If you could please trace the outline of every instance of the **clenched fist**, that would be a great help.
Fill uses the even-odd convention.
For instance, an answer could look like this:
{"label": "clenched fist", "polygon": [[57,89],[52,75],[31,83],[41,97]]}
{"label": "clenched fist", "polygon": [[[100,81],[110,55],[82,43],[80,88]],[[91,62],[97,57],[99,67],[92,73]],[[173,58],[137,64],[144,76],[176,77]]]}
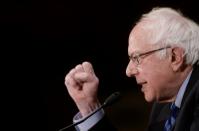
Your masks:
{"label": "clenched fist", "polygon": [[65,84],[68,91],[70,95],[76,104],[83,117],[88,115],[88,114],[96,109],[100,106],[99,99],[98,101],[97,95],[99,80],[95,74],[92,66],[91,63],[87,62],[83,62],[83,63],[78,65],[74,68],[70,70],[70,72],[66,75],[65,80]]}

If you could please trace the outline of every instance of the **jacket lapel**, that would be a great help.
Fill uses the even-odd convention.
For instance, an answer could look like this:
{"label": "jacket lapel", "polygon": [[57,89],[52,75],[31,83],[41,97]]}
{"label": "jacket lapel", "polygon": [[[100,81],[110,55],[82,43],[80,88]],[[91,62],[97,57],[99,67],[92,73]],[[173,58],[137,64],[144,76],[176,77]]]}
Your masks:
{"label": "jacket lapel", "polygon": [[184,95],[182,101],[181,108],[184,104],[184,102],[186,98],[192,89],[197,80],[199,80],[199,66],[195,65],[193,69],[193,71],[189,81]]}
{"label": "jacket lapel", "polygon": [[176,121],[176,125],[174,131],[183,131],[190,130],[191,123],[193,119],[193,115],[195,104],[195,94],[199,87],[198,88],[199,78],[199,66],[195,66],[194,68],[188,84],[184,95],[183,98],[181,105],[180,111],[178,117]]}

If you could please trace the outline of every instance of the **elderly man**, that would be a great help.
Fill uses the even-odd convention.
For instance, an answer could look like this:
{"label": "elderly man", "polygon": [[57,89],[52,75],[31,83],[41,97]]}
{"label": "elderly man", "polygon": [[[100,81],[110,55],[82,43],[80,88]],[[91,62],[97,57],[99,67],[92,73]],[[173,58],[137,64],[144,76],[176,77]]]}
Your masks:
{"label": "elderly man", "polygon": [[[145,100],[148,102],[154,102],[153,108],[147,130],[150,131],[199,131],[199,49],[199,28],[197,24],[173,9],[164,7],[166,8],[155,8],[148,13],[143,15],[141,19],[132,30],[129,36],[128,54],[130,59],[126,71],[127,77],[135,77],[138,84],[141,85],[141,90],[144,94]],[[99,80],[95,74],[91,63],[87,62],[78,65],[67,74],[65,78],[65,84],[71,97],[73,98],[80,112],[74,117],[74,123],[85,117],[97,109],[100,105],[97,95],[98,86]],[[117,130],[110,125],[106,119],[103,110],[101,110],[85,121],[76,126],[76,129],[84,131],[89,130]]]}

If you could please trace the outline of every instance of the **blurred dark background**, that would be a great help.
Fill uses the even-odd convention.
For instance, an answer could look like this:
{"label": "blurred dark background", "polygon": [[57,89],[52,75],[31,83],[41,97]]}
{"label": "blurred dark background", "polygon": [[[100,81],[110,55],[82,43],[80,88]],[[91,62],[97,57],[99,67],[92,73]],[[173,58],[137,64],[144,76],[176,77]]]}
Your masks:
{"label": "blurred dark background", "polygon": [[77,108],[68,94],[64,85],[64,78],[68,71],[76,65],[84,61],[90,61],[93,65],[96,73],[100,80],[99,97],[102,102],[113,92],[118,91],[122,92],[122,99],[111,107],[107,108],[106,111],[113,124],[122,131],[142,131],[146,128],[151,106],[151,104],[146,103],[141,92],[134,79],[125,77],[125,71],[128,61],[127,51],[128,41],[128,35],[136,21],[140,18],[141,14],[148,12],[154,7],[159,6],[168,6],[182,11],[187,16],[199,23],[198,7],[195,1],[189,0],[117,0],[44,0],[40,1],[36,0],[32,1],[18,0],[20,1],[6,1],[0,5],[1,43],[1,73],[3,80],[2,87],[3,107],[2,116],[5,128],[12,129],[41,131],[55,131],[67,125],[71,124],[73,116],[78,112]]}

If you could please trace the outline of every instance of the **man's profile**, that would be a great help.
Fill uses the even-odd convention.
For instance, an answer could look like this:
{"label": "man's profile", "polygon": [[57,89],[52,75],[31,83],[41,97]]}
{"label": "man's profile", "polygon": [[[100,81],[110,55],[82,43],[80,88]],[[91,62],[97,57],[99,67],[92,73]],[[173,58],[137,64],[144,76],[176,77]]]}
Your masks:
{"label": "man's profile", "polygon": [[[154,102],[147,130],[148,131],[199,131],[199,28],[198,24],[171,8],[165,7],[161,8],[154,8],[148,13],[143,15],[141,18],[133,28],[129,36],[128,52],[129,60],[126,70],[126,75],[129,77],[135,77],[137,84],[141,85],[141,89],[147,102]],[[101,104],[98,99],[97,95],[98,89],[98,85],[100,81],[96,75],[90,62],[84,62],[78,65],[69,71],[65,78],[65,84],[70,95],[76,104],[80,112],[74,117],[74,122],[77,122],[99,108]],[[106,116],[103,110],[101,110],[83,123],[79,124],[76,128],[83,131],[88,130],[98,131],[107,130],[112,131],[117,129],[107,121]]]}

